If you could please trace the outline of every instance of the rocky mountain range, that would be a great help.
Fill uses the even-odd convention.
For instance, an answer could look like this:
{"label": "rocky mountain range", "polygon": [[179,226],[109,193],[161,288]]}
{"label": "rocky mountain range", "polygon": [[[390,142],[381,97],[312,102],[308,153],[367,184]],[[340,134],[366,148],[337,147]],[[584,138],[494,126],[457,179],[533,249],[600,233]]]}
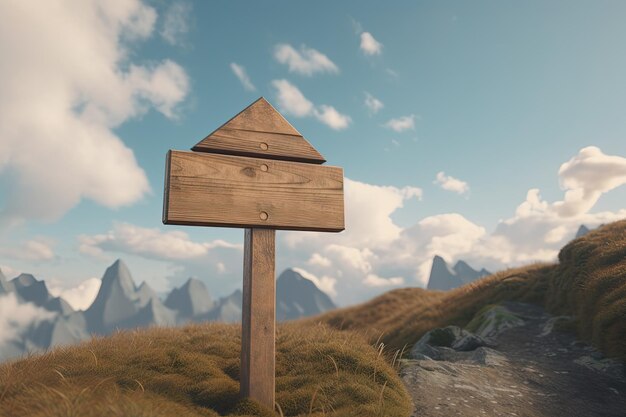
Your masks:
{"label": "rocky mountain range", "polygon": [[[64,300],[49,293],[46,283],[29,274],[23,274],[9,281],[0,270],[0,297],[14,297],[18,305],[27,305],[39,309],[41,318],[16,331],[16,336],[0,345],[0,361],[32,351],[41,351],[57,345],[68,345],[87,339],[92,335],[107,335],[118,329],[127,329],[151,326],[172,326],[190,322],[215,321],[236,322],[241,320],[242,306],[242,291],[237,290],[228,296],[214,300],[202,281],[192,278],[179,288],[175,288],[162,300],[146,282],[136,285],[128,268],[123,261],[118,260],[104,272],[99,292],[91,305],[86,311],[76,311]],[[277,303],[276,308],[276,320],[288,320],[318,314],[336,307],[330,298],[313,283],[292,269],[287,269],[278,278],[276,284]]]}
{"label": "rocky mountain range", "polygon": [[492,274],[485,269],[475,270],[464,261],[460,260],[451,268],[441,256],[436,255],[433,259],[432,266],[427,287],[430,290],[448,290],[459,287],[477,279]]}

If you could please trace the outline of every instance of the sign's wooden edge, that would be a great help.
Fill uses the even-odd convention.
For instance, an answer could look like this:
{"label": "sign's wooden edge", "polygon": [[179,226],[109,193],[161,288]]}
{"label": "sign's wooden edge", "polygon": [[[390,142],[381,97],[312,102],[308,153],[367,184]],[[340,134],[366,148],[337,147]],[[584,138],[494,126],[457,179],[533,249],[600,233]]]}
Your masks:
{"label": "sign's wooden edge", "polygon": [[167,151],[165,165],[165,170],[164,193],[163,203],[162,222],[164,224],[168,224],[167,220],[169,212],[169,206],[168,204],[169,200],[170,178],[171,177],[170,172],[170,168],[172,151],[171,149]]}
{"label": "sign's wooden edge", "polygon": [[325,159],[316,159],[300,157],[291,157],[282,155],[262,154],[253,152],[237,151],[214,149],[209,150],[206,148],[195,145],[191,150],[198,153],[208,153],[226,155],[248,157],[281,161],[304,163],[321,165],[327,162]]}
{"label": "sign's wooden edge", "polygon": [[216,227],[233,228],[244,229],[248,228],[253,229],[268,229],[282,231],[280,230],[291,231],[300,231],[321,232],[338,233],[345,230],[345,221],[343,228],[318,228],[310,227],[304,228],[280,226],[275,227],[267,226],[261,226],[257,224],[250,223],[250,224],[241,223],[235,224],[203,222],[181,221],[172,221],[164,219],[162,224],[169,225],[187,226],[210,227]]}

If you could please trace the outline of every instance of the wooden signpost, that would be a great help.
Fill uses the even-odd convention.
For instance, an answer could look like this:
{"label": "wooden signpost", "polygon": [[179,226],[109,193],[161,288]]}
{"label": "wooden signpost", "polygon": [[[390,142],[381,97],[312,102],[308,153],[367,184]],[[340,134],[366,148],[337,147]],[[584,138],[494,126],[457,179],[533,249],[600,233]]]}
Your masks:
{"label": "wooden signpost", "polygon": [[274,405],[275,379],[275,230],[292,230],[338,232],[344,229],[343,172],[342,168],[320,165],[326,162],[319,152],[264,99],[260,98],[192,148],[193,152],[169,151],[167,155],[165,180],[163,224],[233,227],[245,228],[243,278],[242,334],[240,389],[241,396],[251,398],[273,409]]}

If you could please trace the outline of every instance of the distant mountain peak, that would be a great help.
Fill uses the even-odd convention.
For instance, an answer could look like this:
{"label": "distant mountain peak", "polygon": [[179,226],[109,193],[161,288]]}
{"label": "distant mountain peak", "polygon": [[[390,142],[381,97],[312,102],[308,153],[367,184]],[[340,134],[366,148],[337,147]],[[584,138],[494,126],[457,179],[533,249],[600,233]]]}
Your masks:
{"label": "distant mountain peak", "polygon": [[144,281],[143,281],[136,291],[137,298],[140,305],[143,306],[150,302],[153,299],[158,297],[155,291]]}
{"label": "distant mountain peak", "polygon": [[12,280],[12,281],[16,286],[27,287],[32,285],[39,281],[31,274],[26,273],[22,273],[17,277]]}
{"label": "distant mountain peak", "polygon": [[214,303],[206,287],[202,281],[194,278],[190,278],[179,288],[174,288],[167,297],[164,303],[168,308],[178,311],[181,317],[188,318],[206,313],[213,308]]}
{"label": "distant mountain peak", "polygon": [[316,315],[328,310],[336,308],[330,297],[316,286],[314,282],[308,279],[294,269],[289,268],[282,272],[277,279],[276,291],[277,305],[276,316],[277,320],[289,320],[307,316]]}
{"label": "distant mountain peak", "polygon": [[458,260],[451,269],[447,263],[440,255],[434,255],[429,280],[427,285],[427,289],[432,290],[447,290],[458,287],[482,277],[490,274],[490,272],[483,268],[479,271],[475,270],[466,262],[462,260]]}
{"label": "distant mountain peak", "polygon": [[583,224],[578,228],[576,235],[575,234],[575,238],[579,238],[589,233],[590,229]]}
{"label": "distant mountain peak", "polygon": [[119,282],[123,289],[129,293],[134,293],[137,289],[131,275],[130,271],[125,263],[120,259],[118,259],[110,266],[106,269],[105,273],[102,278],[102,286],[105,287],[111,285],[112,282]]}
{"label": "distant mountain peak", "polygon": [[102,278],[102,284],[94,301],[90,307],[84,312],[89,325],[90,331],[102,334],[138,313],[141,294],[137,294],[137,289],[127,266],[122,260],[119,259],[107,268]]}
{"label": "distant mountain peak", "polygon": [[39,281],[31,274],[22,273],[11,281],[16,291],[20,298],[27,302],[31,302],[40,307],[45,307],[52,297],[50,294],[44,281]]}

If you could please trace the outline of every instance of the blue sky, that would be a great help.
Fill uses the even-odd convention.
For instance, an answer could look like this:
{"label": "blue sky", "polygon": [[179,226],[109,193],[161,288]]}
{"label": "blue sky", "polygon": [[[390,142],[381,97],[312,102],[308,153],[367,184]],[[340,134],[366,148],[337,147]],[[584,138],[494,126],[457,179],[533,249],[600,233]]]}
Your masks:
{"label": "blue sky", "polygon": [[[553,258],[557,250],[572,237],[580,223],[594,225],[626,217],[626,29],[623,24],[626,3],[615,1],[543,1],[333,2],[211,2],[122,0],[116,3],[87,1],[77,8],[59,0],[31,6],[27,2],[0,5],[0,46],[6,59],[0,65],[0,121],[0,265],[8,276],[25,270],[49,281],[57,291],[68,290],[101,273],[117,256],[126,260],[138,281],[145,280],[162,292],[192,275],[204,280],[213,294],[222,296],[241,285],[241,230],[162,226],[161,219],[164,160],[167,149],[188,149],[259,96],[265,96],[332,164],[345,168],[347,231],[337,236],[281,231],[278,238],[278,268],[299,267],[342,304],[353,303],[402,285],[423,285],[434,254],[492,269]],[[243,83],[234,68],[249,77]]]}

